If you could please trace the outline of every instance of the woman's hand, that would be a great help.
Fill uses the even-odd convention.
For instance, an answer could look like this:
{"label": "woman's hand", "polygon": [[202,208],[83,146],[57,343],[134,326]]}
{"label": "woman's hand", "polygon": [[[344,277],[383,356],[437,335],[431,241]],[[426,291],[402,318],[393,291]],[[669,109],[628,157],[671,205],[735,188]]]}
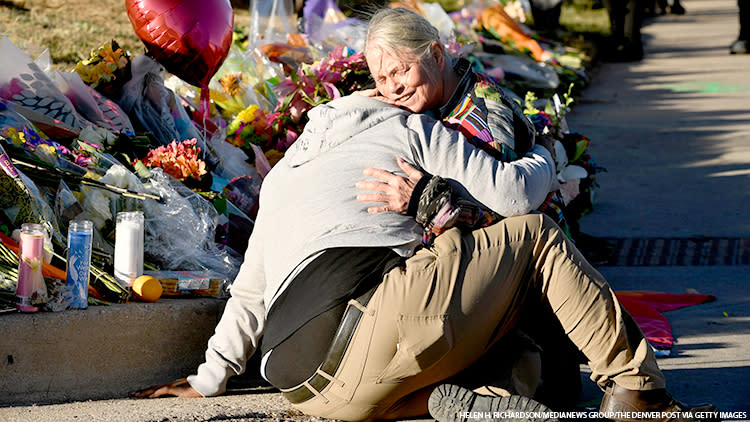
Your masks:
{"label": "woman's hand", "polygon": [[170,396],[189,398],[197,398],[203,396],[199,393],[188,383],[186,378],[182,378],[168,384],[164,384],[151,387],[132,393],[131,396],[138,398],[156,398]]}
{"label": "woman's hand", "polygon": [[376,87],[371,89],[365,89],[353,92],[352,95],[358,95],[373,98],[383,102],[391,105],[395,105],[393,101],[386,97],[380,94]]}
{"label": "woman's hand", "polygon": [[422,177],[423,173],[399,157],[397,161],[398,166],[406,173],[407,178],[402,177],[381,169],[367,168],[363,171],[363,175],[374,177],[382,181],[363,181],[359,182],[355,185],[357,189],[372,191],[376,193],[362,193],[357,195],[357,200],[364,202],[383,202],[387,204],[383,205],[370,207],[366,210],[370,213],[390,212],[389,211],[405,214],[407,211],[410,199],[415,186]]}
{"label": "woman's hand", "polygon": [[352,94],[357,95],[369,97],[376,97],[380,96],[377,89],[376,88],[372,88],[370,89],[364,89],[356,91],[353,91]]}

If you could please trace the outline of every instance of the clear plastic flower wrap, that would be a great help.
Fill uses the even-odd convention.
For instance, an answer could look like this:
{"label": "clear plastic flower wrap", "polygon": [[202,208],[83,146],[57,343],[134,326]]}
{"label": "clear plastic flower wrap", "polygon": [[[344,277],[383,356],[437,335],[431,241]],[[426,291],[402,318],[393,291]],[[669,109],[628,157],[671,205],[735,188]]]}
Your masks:
{"label": "clear plastic flower wrap", "polygon": [[144,250],[147,256],[165,270],[210,271],[227,280],[233,280],[240,266],[239,257],[232,256],[225,250],[220,249],[215,240],[216,227],[219,215],[213,205],[200,195],[192,191],[160,169],[152,169],[147,191],[163,197],[163,203],[148,200],[144,202],[145,232]]}
{"label": "clear plastic flower wrap", "polygon": [[286,42],[289,33],[297,33],[296,26],[296,14],[294,10],[294,0],[266,0],[262,1],[252,1],[250,7],[249,46],[256,47],[262,44],[277,42]]}
{"label": "clear plastic flower wrap", "polygon": [[308,42],[316,59],[324,57],[337,46],[342,45],[356,51],[363,51],[367,22],[354,18],[347,18],[333,0],[315,0],[305,2],[304,11],[304,21],[305,31],[308,37]]}
{"label": "clear plastic flower wrap", "polygon": [[[234,44],[230,49],[228,56],[209,84],[211,99],[220,109],[223,118],[231,119],[251,104],[256,104],[267,111],[273,110],[274,104],[262,93],[266,92],[265,80],[274,76],[272,75],[264,75],[267,71],[263,63],[259,61],[257,56],[251,52],[242,51]],[[278,68],[273,70],[277,73],[282,70]]]}
{"label": "clear plastic flower wrap", "polygon": [[217,167],[213,170],[214,178],[218,177],[226,180],[230,180],[235,177],[254,174],[256,173],[255,169],[248,162],[249,157],[243,150],[238,147],[231,144],[225,140],[225,131],[219,131],[207,141],[218,158]]}

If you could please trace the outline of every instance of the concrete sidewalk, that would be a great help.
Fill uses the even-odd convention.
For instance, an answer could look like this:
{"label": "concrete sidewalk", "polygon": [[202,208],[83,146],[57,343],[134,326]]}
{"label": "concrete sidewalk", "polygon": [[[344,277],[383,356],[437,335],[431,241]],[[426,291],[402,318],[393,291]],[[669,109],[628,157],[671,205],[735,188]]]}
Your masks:
{"label": "concrete sidewalk", "polygon": [[[590,137],[595,161],[609,170],[598,177],[601,186],[594,212],[581,220],[583,232],[606,238],[714,240],[717,247],[705,251],[708,255],[726,252],[740,257],[750,253],[750,114],[750,56],[729,56],[728,47],[738,34],[738,13],[736,0],[685,0],[686,16],[660,16],[644,25],[645,59],[637,63],[601,64],[568,118],[569,127]],[[723,411],[746,412],[726,420],[749,420],[750,410],[750,265],[739,265],[737,260],[721,265],[659,266],[604,266],[599,268],[616,290],[651,290],[678,293],[691,289],[717,296],[716,301],[667,313],[677,341],[670,357],[659,358],[674,396],[688,402],[711,401]],[[58,399],[34,400],[39,405],[29,405],[19,397],[1,403],[21,403],[25,405],[0,408],[0,421],[116,421],[120,422],[236,420],[320,420],[299,415],[275,392],[259,387],[216,398],[199,399],[127,400],[126,392],[147,382],[169,382],[183,366],[146,374],[138,359],[125,363],[133,369],[117,374],[128,385],[111,386],[112,381],[89,380],[107,393],[87,397],[103,399],[85,402],[86,397],[65,396],[70,403],[43,405]],[[196,348],[182,349],[174,335],[159,339],[159,331],[148,332],[148,326],[195,332],[218,317],[222,307],[207,300],[198,311],[185,310],[180,302],[167,301],[150,305],[123,320],[122,334],[141,339],[159,362],[201,359]],[[3,362],[1,386],[28,382],[23,373],[11,368],[19,362]],[[598,400],[602,394],[586,379],[582,401]],[[0,338],[0,351],[5,351],[15,339]],[[737,247],[727,252],[726,239],[732,240]],[[102,368],[102,362],[90,362],[93,368]],[[49,386],[57,381],[50,373]],[[47,322],[37,319],[34,327]]]}
{"label": "concrete sidewalk", "polygon": [[[597,177],[601,186],[593,213],[581,219],[583,232],[606,238],[638,238],[656,248],[659,241],[685,239],[699,247],[710,242],[714,247],[704,251],[699,263],[712,263],[712,253],[747,257],[750,246],[750,55],[731,56],[727,49],[739,33],[737,1],[731,0],[686,0],[686,16],[665,15],[649,20],[644,27],[645,57],[641,63],[602,63],[568,118],[570,127],[592,138],[591,151],[596,162],[609,170]],[[716,296],[716,301],[666,313],[677,342],[671,356],[658,360],[666,375],[669,391],[685,402],[712,402],[722,411],[745,411],[744,419],[750,418],[750,266],[737,264],[740,260],[717,260],[734,265],[644,266],[599,267],[615,290],[653,290],[680,294],[690,289]],[[601,394],[589,382],[586,392],[593,399]],[[729,251],[730,240],[741,247]]]}

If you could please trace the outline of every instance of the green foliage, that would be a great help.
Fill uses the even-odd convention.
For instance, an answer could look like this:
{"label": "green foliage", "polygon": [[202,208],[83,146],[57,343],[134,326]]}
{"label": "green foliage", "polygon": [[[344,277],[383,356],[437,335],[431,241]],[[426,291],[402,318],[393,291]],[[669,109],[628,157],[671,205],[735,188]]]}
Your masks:
{"label": "green foliage", "polygon": [[610,27],[608,15],[606,9],[602,8],[594,8],[594,2],[591,0],[565,0],[562,6],[560,20],[561,25],[571,32],[578,34],[588,34],[589,37],[604,36],[610,34]]}

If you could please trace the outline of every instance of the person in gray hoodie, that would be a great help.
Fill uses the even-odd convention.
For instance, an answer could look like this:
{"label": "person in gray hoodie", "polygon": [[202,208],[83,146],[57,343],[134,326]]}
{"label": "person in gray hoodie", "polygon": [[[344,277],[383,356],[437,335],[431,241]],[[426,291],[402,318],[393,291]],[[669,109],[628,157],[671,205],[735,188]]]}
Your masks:
{"label": "person in gray hoodie", "polygon": [[[435,387],[468,368],[513,327],[529,299],[547,300],[571,339],[589,359],[594,379],[604,387],[612,382],[629,389],[663,391],[664,381],[651,349],[636,324],[621,307],[606,282],[548,217],[532,211],[544,200],[555,179],[554,159],[546,148],[537,144],[526,156],[509,163],[500,162],[428,116],[411,113],[368,97],[351,95],[311,109],[304,132],[266,177],[261,188],[259,211],[241,269],[231,288],[231,296],[196,375],[139,391],[137,397],[185,396],[190,397],[222,395],[229,377],[242,373],[253,353],[262,353],[261,373],[299,410],[309,415],[346,420],[398,419],[426,415],[430,393],[432,413],[441,420],[451,420],[450,409],[469,410],[482,400],[461,400],[469,391],[451,386]],[[372,214],[357,198],[356,185],[366,168],[378,167],[407,177],[411,167],[396,162],[399,157],[427,174],[444,176],[456,193],[506,217],[490,227],[462,231],[455,227],[438,236],[430,247],[421,247],[422,231],[412,216],[391,212]],[[494,410],[546,410],[533,400],[519,397],[490,402]]]}

